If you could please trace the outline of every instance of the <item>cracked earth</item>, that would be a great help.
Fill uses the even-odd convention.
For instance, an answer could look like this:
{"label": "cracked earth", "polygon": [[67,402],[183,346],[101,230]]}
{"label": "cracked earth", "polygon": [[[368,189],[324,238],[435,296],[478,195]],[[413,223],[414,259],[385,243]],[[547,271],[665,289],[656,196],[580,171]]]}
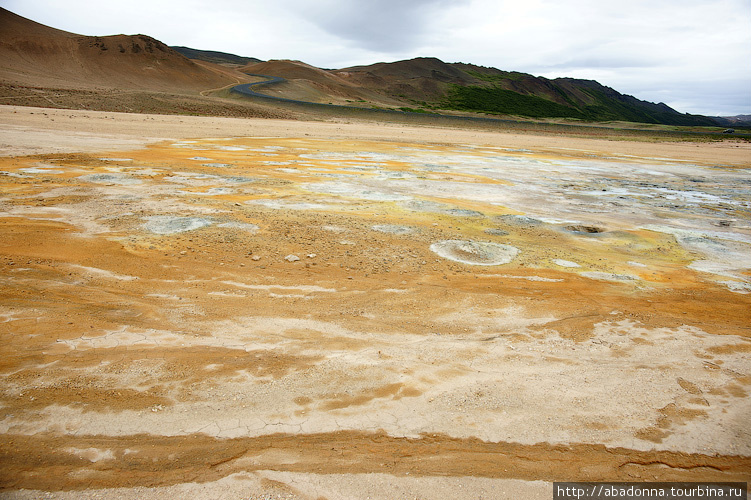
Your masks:
{"label": "cracked earth", "polygon": [[232,498],[248,498],[250,491],[276,498],[389,498],[393,493],[439,498],[471,491],[471,498],[548,497],[551,480],[748,481],[751,476],[750,398],[751,378],[751,163],[645,157],[592,150],[516,148],[463,143],[298,137],[235,137],[165,140],[141,149],[0,157],[0,461],[0,487],[22,498],[35,492],[108,491],[118,499],[195,493],[208,485]]}

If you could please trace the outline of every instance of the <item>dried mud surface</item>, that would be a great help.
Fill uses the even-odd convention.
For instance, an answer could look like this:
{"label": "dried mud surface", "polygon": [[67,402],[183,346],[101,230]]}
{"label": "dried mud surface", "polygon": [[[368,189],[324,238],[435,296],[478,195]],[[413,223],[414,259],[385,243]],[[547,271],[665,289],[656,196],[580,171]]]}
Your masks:
{"label": "dried mud surface", "polygon": [[[373,127],[360,138],[336,136],[333,124],[268,124],[268,131],[217,137],[216,126],[193,130],[192,140],[176,121],[159,142],[135,150],[128,141],[105,149],[106,137],[34,155],[0,156],[0,489],[8,497],[29,498],[51,491],[70,499],[93,491],[111,498],[154,498],[184,495],[230,498],[388,498],[395,494],[437,498],[549,498],[551,480],[749,481],[751,474],[750,397],[751,359],[751,159],[736,151],[708,162],[713,146],[670,156],[627,154],[625,145],[568,143],[564,147],[519,147],[519,138],[476,136],[401,128],[409,140],[377,140],[394,132]],[[52,129],[19,120],[12,123],[34,134],[53,134]],[[24,148],[8,134],[8,147]]]}

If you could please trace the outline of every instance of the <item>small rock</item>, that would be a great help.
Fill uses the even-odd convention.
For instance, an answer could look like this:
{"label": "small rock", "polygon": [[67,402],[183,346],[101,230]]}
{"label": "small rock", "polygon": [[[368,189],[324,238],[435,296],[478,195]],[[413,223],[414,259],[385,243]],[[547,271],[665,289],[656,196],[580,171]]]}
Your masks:
{"label": "small rock", "polygon": [[318,255],[314,253],[310,253],[312,254],[308,254],[307,257],[312,259],[313,258],[314,258]]}
{"label": "small rock", "polygon": [[291,255],[288,255],[283,259],[289,262],[295,262],[300,260],[301,259],[297,256],[293,254],[289,254]]}
{"label": "small rock", "polygon": [[253,261],[258,261],[262,258],[261,257],[257,255],[254,255],[251,257]]}

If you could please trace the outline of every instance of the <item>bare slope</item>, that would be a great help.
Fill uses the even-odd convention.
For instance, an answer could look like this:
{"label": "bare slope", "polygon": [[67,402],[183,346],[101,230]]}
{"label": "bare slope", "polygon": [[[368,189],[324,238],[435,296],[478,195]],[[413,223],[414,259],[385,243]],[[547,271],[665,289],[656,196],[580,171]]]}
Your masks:
{"label": "bare slope", "polygon": [[415,58],[415,59],[347,68],[336,71],[336,74],[349,82],[401,100],[425,104],[431,108],[544,118],[566,117],[592,121],[625,121],[656,124],[718,126],[711,118],[683,114],[662,103],[655,104],[622,94],[593,80],[565,78],[549,79],[518,72],[511,72],[469,64],[459,63],[448,64],[435,58]]}
{"label": "bare slope", "polygon": [[429,101],[438,99],[444,95],[451,84],[467,85],[481,83],[465,72],[441,61],[436,58],[424,58],[424,57],[390,63],[378,63],[367,66],[359,66],[341,69],[334,72],[339,76],[354,84],[382,92],[390,96],[399,98]]}
{"label": "bare slope", "polygon": [[340,104],[350,104],[362,101],[366,101],[383,105],[401,105],[400,101],[391,98],[375,88],[364,86],[358,81],[352,81],[335,72],[325,70],[299,61],[287,60],[272,60],[248,65],[240,70],[246,73],[284,77],[288,82],[274,85],[273,90],[258,89],[265,93],[287,98],[307,101]]}
{"label": "bare slope", "polygon": [[182,46],[171,46],[171,48],[188,58],[192,60],[199,60],[232,67],[262,62],[261,60],[253,57],[246,57],[224,52],[204,50],[200,50]]}
{"label": "bare slope", "polygon": [[[53,29],[0,8],[0,103],[114,111],[245,116],[288,115],[274,103],[231,99],[223,89],[249,80],[242,72],[282,77],[288,81],[263,87],[262,93],[282,98],[328,104],[400,108],[416,106],[443,112],[464,112],[539,118],[570,118],[588,121],[623,121],[657,124],[719,126],[712,118],[682,114],[663,104],[645,102],[589,80],[560,79],[550,80],[530,75],[459,63],[448,64],[435,58],[422,58],[334,70],[321,69],[298,61],[275,60],[238,67],[221,66],[205,60],[191,60],[157,40],[145,35],[85,36]],[[340,113],[334,108],[306,110],[319,118],[322,113]]]}
{"label": "bare slope", "polygon": [[98,37],[79,35],[48,27],[17,15],[5,9],[0,9],[0,80],[7,84],[70,88],[89,88],[102,87],[139,90],[182,91],[196,91],[223,86],[234,82],[231,77],[198,65],[178,53],[159,41],[144,35],[117,35]]}

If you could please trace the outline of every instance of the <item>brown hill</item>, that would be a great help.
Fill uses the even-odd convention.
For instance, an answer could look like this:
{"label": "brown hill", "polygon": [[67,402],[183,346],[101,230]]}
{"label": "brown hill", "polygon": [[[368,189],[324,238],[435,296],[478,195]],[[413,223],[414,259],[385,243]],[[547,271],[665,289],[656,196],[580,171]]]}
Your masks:
{"label": "brown hill", "polygon": [[718,126],[717,122],[705,116],[683,114],[662,103],[644,101],[630,95],[625,95],[594,80],[567,78],[548,79],[524,73],[503,71],[499,69],[460,63],[455,63],[451,65],[482,81],[484,87],[474,86],[463,88],[453,88],[441,104],[450,108],[486,112],[515,114],[540,118],[551,117],[567,117],[591,121],[626,121],[642,123],[691,126]]}
{"label": "brown hill", "polygon": [[[192,61],[159,41],[144,35],[84,36],[48,27],[0,8],[0,103],[116,110],[200,114],[274,114],[279,111],[277,103],[266,101],[248,101],[231,94],[223,88],[248,81],[248,77],[234,68],[203,61]],[[437,58],[422,58],[326,71],[298,61],[276,60],[241,66],[243,72],[281,77],[286,81],[253,88],[270,96],[320,103],[399,108],[417,106],[423,111],[476,113],[537,118],[564,118],[588,121],[627,121],[653,124],[719,126],[712,118],[682,114],[661,103],[650,103],[618,92],[595,81],[566,78],[550,79],[463,63],[447,64]]]}
{"label": "brown hill", "polygon": [[358,81],[350,81],[334,72],[315,67],[299,61],[285,60],[272,60],[248,65],[239,70],[248,73],[281,77],[287,80],[266,89],[262,87],[256,90],[261,92],[287,98],[315,102],[343,104],[351,104],[362,101],[388,106],[394,106],[402,104],[372,89],[362,86]]}
{"label": "brown hill", "polygon": [[256,58],[240,56],[225,52],[195,49],[183,46],[171,46],[169,47],[188,58],[193,60],[197,60],[209,62],[230,67],[239,67],[250,64],[261,62],[261,60]]}
{"label": "brown hill", "polygon": [[0,8],[0,81],[7,84],[70,88],[92,88],[101,87],[125,89],[193,92],[230,84],[235,80],[227,74],[196,64],[159,41],[144,35],[117,35],[98,37],[80,35],[45,26]]}
{"label": "brown hill", "polygon": [[353,84],[386,94],[392,98],[414,103],[431,110],[437,109],[539,118],[570,118],[588,121],[627,121],[644,123],[691,126],[718,126],[717,122],[710,118],[679,113],[663,103],[646,102],[629,95],[624,95],[593,80],[565,78],[548,79],[524,73],[504,71],[498,69],[461,63],[447,64],[435,58],[417,58],[391,63],[380,63],[337,70],[335,74]]}
{"label": "brown hill", "polygon": [[[455,63],[451,66],[465,72],[474,75],[486,85],[490,82],[496,87],[512,91],[524,95],[538,96],[563,105],[568,105],[567,97],[554,85],[552,81],[525,73],[504,71],[498,69],[462,63]],[[591,99],[576,88],[569,85],[567,90],[574,95],[574,100],[578,103],[591,103]]]}
{"label": "brown hill", "polygon": [[468,85],[480,82],[464,72],[436,58],[427,58],[423,57],[389,63],[378,63],[366,66],[358,66],[336,70],[335,74],[352,84],[379,91],[396,98],[422,100],[433,100],[444,95],[451,84]]}
{"label": "brown hill", "polygon": [[405,79],[426,78],[455,83],[466,83],[473,80],[464,72],[436,58],[420,57],[416,58],[388,63],[380,63],[364,66],[357,66],[338,70],[337,74],[348,73],[353,77],[360,73],[370,74],[378,77],[388,77],[396,79]]}
{"label": "brown hill", "polygon": [[244,72],[276,76],[291,80],[307,80],[322,84],[347,85],[344,81],[325,70],[296,60],[270,60],[268,61],[249,64],[240,69]]}

